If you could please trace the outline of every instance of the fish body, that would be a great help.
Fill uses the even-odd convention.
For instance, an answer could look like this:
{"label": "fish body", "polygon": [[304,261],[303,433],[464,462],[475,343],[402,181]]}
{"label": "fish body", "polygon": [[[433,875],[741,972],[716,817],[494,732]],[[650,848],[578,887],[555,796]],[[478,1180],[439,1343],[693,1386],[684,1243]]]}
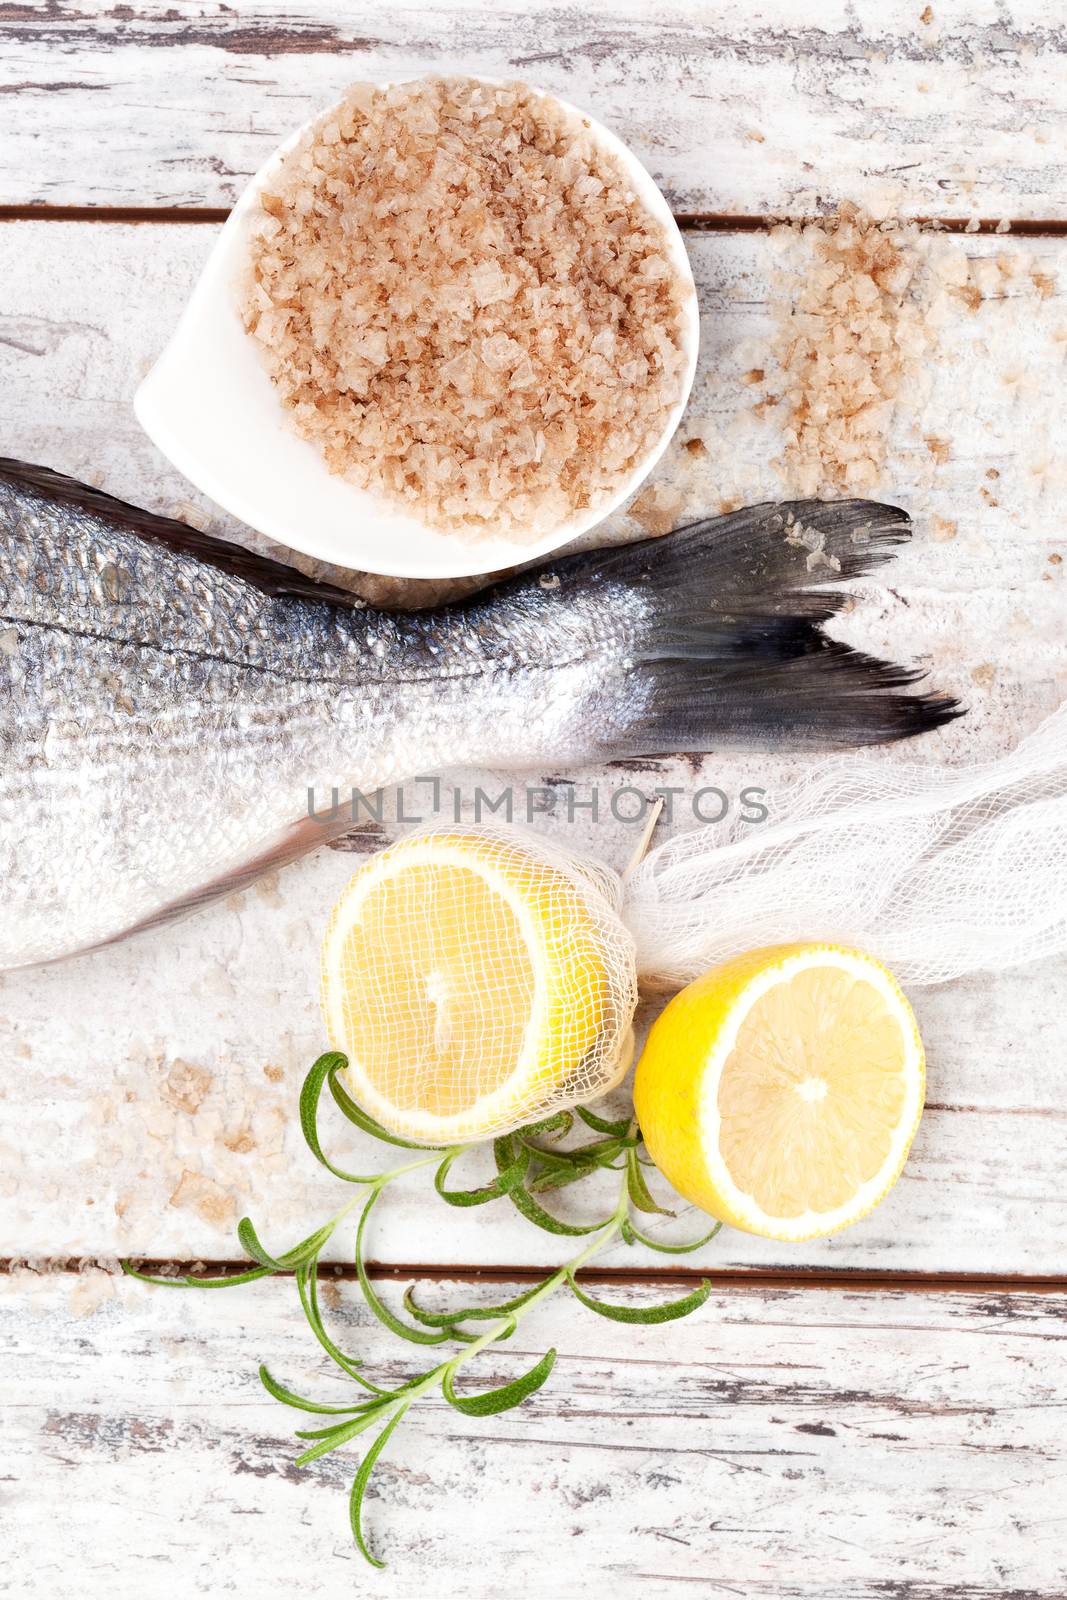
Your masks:
{"label": "fish body", "polygon": [[505,580],[472,599],[427,612],[389,614],[282,566],[48,472],[0,459],[0,880],[4,885],[0,969],[52,960],[104,943],[210,899],[323,842],[329,830],[308,817],[308,793],[374,789],[415,776],[469,765],[516,771],[722,744],[821,746],[871,742],[918,733],[957,713],[946,698],[901,693],[916,675],[833,645],[819,628],[840,601],[813,585],[813,547],[834,579],[865,571],[908,535],[902,512],[861,502],[758,507],[684,529],[662,541],[562,558],[548,569]]}

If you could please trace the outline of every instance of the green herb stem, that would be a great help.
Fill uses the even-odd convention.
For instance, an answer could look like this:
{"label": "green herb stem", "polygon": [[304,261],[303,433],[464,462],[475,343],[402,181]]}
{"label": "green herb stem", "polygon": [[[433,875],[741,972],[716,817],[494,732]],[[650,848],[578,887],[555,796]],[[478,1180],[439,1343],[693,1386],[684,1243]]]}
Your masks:
{"label": "green herb stem", "polygon": [[[609,1120],[578,1106],[494,1140],[495,1178],[474,1188],[453,1188],[449,1172],[477,1143],[427,1148],[387,1132],[349,1098],[340,1080],[348,1062],[339,1052],[328,1052],[315,1062],[304,1082],[300,1100],[301,1127],[312,1155],[337,1179],[357,1186],[357,1192],[313,1233],[276,1257],[265,1249],[250,1219],[243,1217],[237,1235],[253,1265],[231,1278],[151,1278],[122,1263],[129,1275],[170,1286],[230,1287],[280,1273],[294,1273],[299,1301],[313,1335],[335,1366],[363,1392],[349,1404],[326,1403],[303,1397],[260,1367],[261,1382],[274,1399],[299,1411],[337,1419],[322,1428],[297,1431],[307,1445],[296,1464],[307,1465],[373,1428],[379,1429],[356,1472],[350,1499],[350,1521],[356,1546],[375,1567],[382,1564],[367,1547],[362,1528],[362,1506],[372,1470],[399,1423],[416,1400],[438,1387],[447,1403],[467,1416],[489,1416],[519,1405],[547,1381],[557,1354],[552,1348],[520,1376],[489,1390],[457,1394],[455,1380],[482,1352],[511,1338],[529,1312],[564,1286],[588,1309],[619,1323],[659,1323],[687,1315],[705,1302],[711,1290],[706,1280],[680,1299],[651,1306],[614,1304],[592,1297],[577,1282],[577,1273],[617,1239],[674,1255],[697,1249],[718,1231],[718,1223],[704,1237],[680,1244],[662,1244],[640,1230],[634,1218],[649,1214],[674,1215],[654,1198],[643,1175],[636,1119]],[[551,1234],[582,1239],[581,1249],[539,1283],[496,1305],[481,1304],[440,1311],[422,1309],[411,1285],[403,1296],[404,1317],[396,1314],[377,1291],[363,1257],[369,1216],[384,1191],[401,1177],[434,1166],[434,1190],[449,1206],[477,1206],[506,1198],[528,1222]],[[362,1374],[360,1361],[341,1350],[323,1324],[317,1288],[321,1252],[341,1224],[361,1205],[354,1248],[357,1277],[366,1307],[391,1333],[420,1346],[459,1344],[460,1348],[398,1386],[382,1386]],[[375,1175],[358,1175],[334,1165],[323,1149],[318,1130],[319,1107],[327,1086],[337,1109],[366,1135],[416,1153],[412,1158]],[[539,1198],[603,1171],[621,1169],[622,1178],[614,1211],[594,1222],[570,1223],[546,1210]],[[579,1145],[561,1146],[578,1120],[599,1137]]]}
{"label": "green herb stem", "polygon": [[622,1223],[626,1214],[625,1190],[620,1205],[601,1231],[578,1254],[547,1277],[528,1299],[467,1346],[442,1367],[453,1374],[481,1351],[512,1332],[533,1307],[547,1298],[567,1282],[568,1278],[579,1270],[610,1244],[621,1232]]}

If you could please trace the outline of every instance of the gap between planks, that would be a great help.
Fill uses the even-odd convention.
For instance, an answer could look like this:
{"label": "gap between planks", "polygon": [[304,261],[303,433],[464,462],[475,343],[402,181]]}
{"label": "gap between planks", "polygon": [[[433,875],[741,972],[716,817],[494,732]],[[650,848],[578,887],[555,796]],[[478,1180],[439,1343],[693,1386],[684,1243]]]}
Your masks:
{"label": "gap between planks", "polygon": [[[716,1292],[822,1291],[927,1293],[957,1295],[1038,1294],[1067,1295],[1067,1277],[1048,1275],[1011,1275],[972,1273],[934,1273],[845,1269],[835,1270],[716,1268],[671,1266],[623,1268],[588,1266],[582,1269],[582,1280],[608,1287],[692,1286],[709,1277]],[[416,1279],[425,1282],[450,1282],[476,1284],[535,1283],[557,1268],[558,1262],[537,1266],[446,1266],[418,1263],[385,1264],[372,1261],[367,1263],[368,1276],[377,1281]],[[196,1268],[198,1276],[222,1276],[247,1271],[254,1263],[242,1258],[184,1260],[146,1257],[130,1253],[140,1272],[177,1276]],[[32,1258],[48,1274],[75,1274],[98,1263],[97,1257]],[[343,1281],[356,1280],[354,1263],[320,1263],[321,1277]],[[25,1257],[0,1257],[0,1277],[26,1265]]]}
{"label": "gap between planks", "polygon": [[[16,221],[64,222],[79,221],[109,224],[222,224],[230,214],[229,208],[191,207],[105,207],[35,204],[0,205],[0,223]],[[675,212],[676,224],[684,231],[700,233],[759,233],[780,225],[801,226],[827,220],[826,216],[804,215],[793,217],[769,215],[699,212]],[[919,216],[893,220],[917,225],[924,230],[957,234],[997,234],[1003,219],[987,218],[972,219],[958,217],[938,218]],[[1010,219],[1006,237],[1067,237],[1067,219]]]}

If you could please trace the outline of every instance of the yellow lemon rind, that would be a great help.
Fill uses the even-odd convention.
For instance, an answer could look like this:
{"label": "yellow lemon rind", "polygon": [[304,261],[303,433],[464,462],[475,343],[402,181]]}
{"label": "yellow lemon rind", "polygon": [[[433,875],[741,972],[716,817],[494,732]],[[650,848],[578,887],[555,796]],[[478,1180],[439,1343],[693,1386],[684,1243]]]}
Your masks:
{"label": "yellow lemon rind", "polygon": [[[741,1230],[788,1243],[831,1234],[869,1214],[894,1184],[903,1167],[922,1114],[925,1089],[925,1057],[914,1014],[894,977],[882,964],[862,952],[831,943],[770,946],[734,959],[691,984],[670,1002],[653,1027],[637,1068],[634,1096],[639,1124],[649,1153],[671,1183],[686,1198],[718,1220]],[[752,1005],[773,986],[821,963],[843,968],[877,988],[901,1028],[904,1045],[904,1073],[908,1099],[883,1166],[846,1202],[831,1213],[809,1212],[787,1219],[769,1215],[735,1185],[719,1151],[720,1122],[717,1099],[719,1077]]]}

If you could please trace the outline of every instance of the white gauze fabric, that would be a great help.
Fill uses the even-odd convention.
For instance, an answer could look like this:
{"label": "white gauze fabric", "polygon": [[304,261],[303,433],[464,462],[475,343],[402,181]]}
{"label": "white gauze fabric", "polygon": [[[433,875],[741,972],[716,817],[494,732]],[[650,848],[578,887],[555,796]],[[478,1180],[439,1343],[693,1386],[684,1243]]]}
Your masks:
{"label": "white gauze fabric", "polygon": [[1067,950],[1067,711],[1065,704],[1009,755],[966,770],[884,762],[867,755],[845,756],[783,787],[776,799],[777,822],[728,830],[705,828],[673,838],[652,852],[628,877],[622,915],[636,942],[638,974],[644,981],[671,988],[687,983],[718,962],[762,945],[794,940],[829,940],[858,946],[887,963],[905,985],[943,982],[968,972],[1002,968]]}

